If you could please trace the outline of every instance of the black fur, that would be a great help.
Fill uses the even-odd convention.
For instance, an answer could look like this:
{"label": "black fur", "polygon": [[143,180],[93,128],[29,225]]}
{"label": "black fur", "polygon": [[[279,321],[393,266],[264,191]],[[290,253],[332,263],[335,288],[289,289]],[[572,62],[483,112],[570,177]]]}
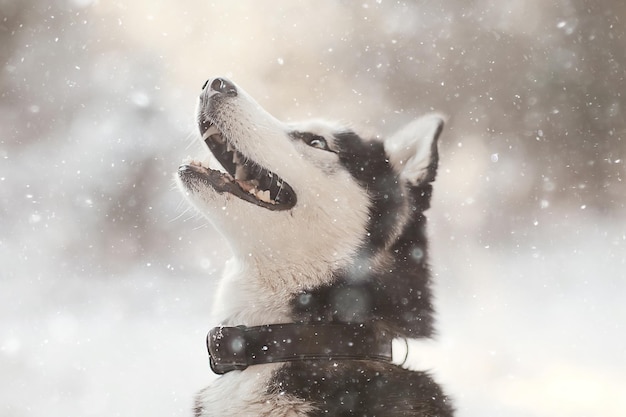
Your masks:
{"label": "black fur", "polygon": [[[420,184],[413,186],[402,184],[389,162],[381,141],[364,141],[352,132],[344,132],[336,135],[340,159],[355,179],[367,189],[373,202],[370,212],[367,240],[361,249],[357,262],[349,268],[336,274],[332,283],[297,294],[292,301],[293,319],[297,322],[363,322],[374,323],[395,335],[409,337],[430,337],[433,332],[433,309],[431,301],[430,278],[424,211],[429,208],[432,190],[431,182],[435,179],[438,157],[435,139],[427,176]],[[439,387],[426,373],[408,371],[396,366],[370,362],[343,361],[338,363],[326,362],[300,362],[287,364],[276,374],[270,390],[287,393],[311,401],[317,408],[311,416],[453,416],[452,406]],[[403,230],[393,243],[388,241],[391,231],[399,227]],[[408,216],[397,214],[407,209]],[[378,259],[379,264],[372,264],[371,259]]]}
{"label": "black fur", "polygon": [[[429,207],[432,188],[429,182],[434,179],[434,175],[428,177],[427,182],[413,187],[403,186],[388,161],[381,141],[364,141],[351,132],[345,132],[337,135],[340,159],[350,172],[368,191],[373,202],[368,227],[368,237],[358,257],[358,262],[348,269],[337,273],[332,284],[309,290],[295,296],[292,303],[295,321],[363,322],[377,322],[401,336],[418,337],[432,336],[433,326],[429,268],[427,261],[427,245],[425,231],[426,219],[422,212]],[[390,233],[403,220],[398,212],[407,199],[408,220],[396,242],[386,242]],[[391,256],[376,256],[389,249]],[[373,259],[380,259],[381,265],[370,264]]]}
{"label": "black fur", "polygon": [[287,393],[312,402],[316,409],[308,415],[312,417],[405,417],[409,416],[450,417],[453,413],[453,409],[438,385],[425,373],[405,370],[394,365],[369,362],[327,362],[311,361],[290,363],[281,368],[276,374],[270,389],[272,393]]}

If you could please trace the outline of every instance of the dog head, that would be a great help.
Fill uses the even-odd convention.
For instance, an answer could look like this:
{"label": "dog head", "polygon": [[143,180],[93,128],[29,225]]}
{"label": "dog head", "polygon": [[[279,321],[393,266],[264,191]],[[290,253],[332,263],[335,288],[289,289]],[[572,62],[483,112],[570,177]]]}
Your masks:
{"label": "dog head", "polygon": [[384,247],[400,234],[411,209],[410,193],[412,189],[427,186],[435,177],[437,165],[436,141],[442,126],[442,120],[434,115],[416,120],[385,141],[374,139],[365,140],[348,128],[321,121],[292,124],[282,123],[268,113],[239,87],[223,77],[205,82],[199,99],[197,116],[200,133],[210,152],[209,159],[188,161],[178,169],[178,183],[190,202],[222,232],[240,259],[250,258],[258,266],[274,265],[274,269],[297,275],[303,273],[297,268],[309,268],[308,275],[315,275],[315,282],[302,283],[309,286],[330,279],[332,270],[347,267],[351,258],[365,247]]}

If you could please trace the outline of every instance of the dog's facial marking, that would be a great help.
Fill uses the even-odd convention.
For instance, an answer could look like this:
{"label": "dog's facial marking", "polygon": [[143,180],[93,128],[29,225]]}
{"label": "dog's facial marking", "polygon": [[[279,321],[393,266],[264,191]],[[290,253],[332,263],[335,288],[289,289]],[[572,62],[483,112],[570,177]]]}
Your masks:
{"label": "dog's facial marking", "polygon": [[370,219],[368,228],[369,234],[367,241],[368,257],[374,254],[380,248],[386,247],[387,243],[395,239],[405,220],[407,212],[407,206],[404,191],[404,185],[390,163],[382,141],[376,140],[363,140],[356,133],[349,131],[337,135],[338,145],[341,149],[339,155],[342,163],[356,180],[366,189],[372,198],[373,203],[370,210]]}
{"label": "dog's facial marking", "polygon": [[341,163],[371,196],[367,236],[349,268],[335,271],[332,283],[302,292],[292,298],[292,310],[299,321],[344,321],[361,322],[378,321],[389,323],[390,329],[401,336],[428,337],[433,331],[428,250],[425,231],[426,219],[423,213],[429,206],[438,162],[437,141],[443,123],[438,116],[428,116],[413,122],[385,141],[364,140],[352,131],[345,131],[335,135],[334,145]]}

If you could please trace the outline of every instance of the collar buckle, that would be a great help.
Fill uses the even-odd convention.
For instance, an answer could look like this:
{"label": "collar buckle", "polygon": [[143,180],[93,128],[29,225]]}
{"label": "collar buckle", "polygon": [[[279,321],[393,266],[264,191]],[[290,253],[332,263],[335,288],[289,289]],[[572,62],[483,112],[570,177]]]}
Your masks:
{"label": "collar buckle", "polygon": [[239,326],[237,327],[216,327],[210,330],[207,336],[207,346],[209,353],[209,359],[211,370],[216,374],[220,375],[235,370],[242,370],[248,368],[247,350],[247,346],[244,332],[245,326]]}

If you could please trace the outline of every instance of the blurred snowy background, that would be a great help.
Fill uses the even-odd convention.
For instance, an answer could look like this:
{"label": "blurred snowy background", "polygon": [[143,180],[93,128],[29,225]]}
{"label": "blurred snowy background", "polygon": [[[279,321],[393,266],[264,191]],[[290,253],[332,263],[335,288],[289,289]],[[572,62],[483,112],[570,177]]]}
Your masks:
{"label": "blurred snowy background", "polygon": [[441,166],[430,219],[440,334],[422,363],[431,368],[457,402],[459,416],[626,416],[626,27],[626,3],[622,0],[514,0],[388,1],[232,1],[0,0],[0,416],[189,416],[193,394],[212,378],[203,344],[208,322],[209,300],[227,250],[212,228],[188,210],[171,179],[183,157],[199,153],[193,120],[195,100],[206,77],[222,75],[232,78],[276,116],[285,120],[322,117],[349,121],[383,135],[422,113],[437,109],[450,117],[441,142]]}

